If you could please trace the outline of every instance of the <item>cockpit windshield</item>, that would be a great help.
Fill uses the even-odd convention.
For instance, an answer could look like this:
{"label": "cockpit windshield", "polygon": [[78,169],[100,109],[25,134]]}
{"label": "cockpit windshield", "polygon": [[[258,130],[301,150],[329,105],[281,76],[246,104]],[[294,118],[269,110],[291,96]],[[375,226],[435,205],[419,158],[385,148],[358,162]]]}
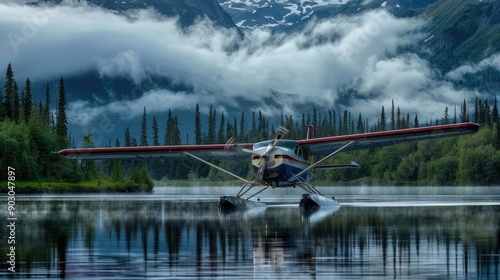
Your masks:
{"label": "cockpit windshield", "polygon": [[[279,140],[276,145],[276,146],[285,148],[294,151],[297,145],[297,141],[293,140]],[[269,140],[267,141],[259,142],[255,144],[254,143],[253,149],[255,150],[267,146],[275,140]]]}

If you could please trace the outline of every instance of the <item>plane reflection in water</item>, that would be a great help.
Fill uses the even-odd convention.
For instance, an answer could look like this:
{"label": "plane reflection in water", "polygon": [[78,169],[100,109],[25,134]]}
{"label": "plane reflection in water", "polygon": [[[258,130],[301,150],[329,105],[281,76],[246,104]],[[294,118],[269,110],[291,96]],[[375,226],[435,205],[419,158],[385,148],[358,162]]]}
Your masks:
{"label": "plane reflection in water", "polygon": [[[361,207],[345,206],[330,212],[301,213],[296,206],[270,206],[254,212],[236,212],[228,215],[220,213],[213,206],[213,201],[180,201],[159,200],[143,201],[111,199],[107,200],[99,196],[99,202],[91,199],[20,200],[18,205],[21,222],[16,229],[16,255],[19,266],[15,276],[23,278],[31,277],[103,279],[128,279],[145,278],[172,279],[214,278],[267,279],[330,279],[334,277],[344,279],[355,276],[359,279],[390,278],[406,279],[481,278],[499,279],[500,275],[500,204],[409,207]],[[0,228],[0,249],[6,253],[6,227]],[[0,277],[6,277],[8,272],[3,263]],[[0,212],[0,219],[6,219],[5,213]]]}

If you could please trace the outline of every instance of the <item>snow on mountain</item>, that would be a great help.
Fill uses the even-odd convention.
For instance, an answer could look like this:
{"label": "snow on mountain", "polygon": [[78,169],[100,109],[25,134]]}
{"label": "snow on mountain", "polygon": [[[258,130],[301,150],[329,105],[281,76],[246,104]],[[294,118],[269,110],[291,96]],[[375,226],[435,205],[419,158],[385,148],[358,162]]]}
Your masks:
{"label": "snow on mountain", "polygon": [[258,27],[267,27],[272,28],[280,26],[290,26],[307,18],[316,10],[325,7],[343,5],[350,0],[219,0],[220,5],[229,13],[238,27],[245,29],[250,29]]}

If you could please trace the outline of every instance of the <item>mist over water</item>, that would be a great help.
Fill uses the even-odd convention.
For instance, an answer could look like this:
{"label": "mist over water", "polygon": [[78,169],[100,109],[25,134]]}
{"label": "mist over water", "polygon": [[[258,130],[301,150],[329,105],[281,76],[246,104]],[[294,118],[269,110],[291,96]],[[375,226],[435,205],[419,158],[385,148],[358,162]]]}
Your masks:
{"label": "mist over water", "polygon": [[[219,213],[216,207],[219,195],[234,195],[240,188],[236,187],[157,187],[152,194],[102,194],[34,195],[18,196],[16,239],[18,265],[16,274],[9,273],[3,260],[0,277],[12,276],[16,278],[33,277],[95,279],[136,279],[140,278],[175,279],[348,279],[430,279],[496,279],[500,277],[500,188],[368,187],[319,187],[320,192],[335,196],[341,204],[341,209],[302,213],[298,207],[301,189],[266,190],[260,198],[270,206],[252,211],[227,214]],[[6,230],[3,226],[0,230],[0,249],[3,256],[7,249]],[[6,220],[6,213],[0,212],[0,219]]]}

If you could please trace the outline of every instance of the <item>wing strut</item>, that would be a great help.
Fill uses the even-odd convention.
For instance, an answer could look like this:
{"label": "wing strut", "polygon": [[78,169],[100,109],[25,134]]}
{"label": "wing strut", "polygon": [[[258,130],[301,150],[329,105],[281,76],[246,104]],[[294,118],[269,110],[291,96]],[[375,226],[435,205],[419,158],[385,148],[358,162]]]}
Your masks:
{"label": "wing strut", "polygon": [[305,169],[300,172],[292,177],[289,181],[295,181],[303,174],[314,168],[320,164],[324,161],[336,154],[340,152],[344,149],[351,145],[351,144],[355,143],[355,141],[351,141],[346,144],[328,155],[312,165]]}
{"label": "wing strut", "polygon": [[244,183],[250,184],[251,182],[237,175],[222,168],[201,158],[194,155],[188,152],[185,152],[183,153],[198,160],[210,166],[219,170],[240,180],[246,182]]}

